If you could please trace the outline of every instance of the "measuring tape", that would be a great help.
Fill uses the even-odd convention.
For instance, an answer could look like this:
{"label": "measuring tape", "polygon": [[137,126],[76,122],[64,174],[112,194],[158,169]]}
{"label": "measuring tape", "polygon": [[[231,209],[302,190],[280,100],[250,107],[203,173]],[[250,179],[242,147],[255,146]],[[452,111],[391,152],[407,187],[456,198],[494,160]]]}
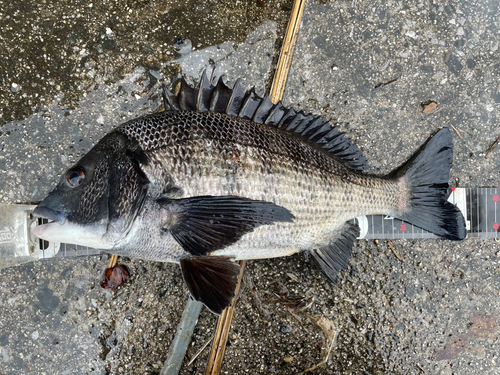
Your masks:
{"label": "measuring tape", "polygon": [[[46,223],[47,219],[34,218],[31,214],[36,205],[12,205],[0,205],[0,269],[32,261],[46,258],[84,256],[103,253],[101,250],[83,246],[60,243],[51,243],[38,239],[32,235],[32,229],[38,225]],[[448,200],[459,208],[466,219],[466,226],[468,237],[481,238],[498,238],[500,229],[499,194],[496,188],[453,188]],[[380,215],[370,215],[356,218],[361,229],[359,239],[407,239],[438,238],[438,236],[396,218]]]}

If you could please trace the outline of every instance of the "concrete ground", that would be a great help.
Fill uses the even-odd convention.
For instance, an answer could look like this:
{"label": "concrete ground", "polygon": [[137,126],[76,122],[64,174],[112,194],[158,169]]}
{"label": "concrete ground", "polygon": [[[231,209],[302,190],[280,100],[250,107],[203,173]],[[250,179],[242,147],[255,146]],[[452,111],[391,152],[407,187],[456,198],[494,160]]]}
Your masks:
{"label": "concrete ground", "polygon": [[[196,78],[203,66],[213,67],[230,82],[242,76],[248,88],[255,84],[261,93],[269,86],[292,2],[256,1],[211,1],[65,2],[15,3],[0,0],[1,25],[0,112],[0,203],[26,203],[39,201],[51,190],[61,174],[109,130],[124,121],[156,110],[161,104],[159,82],[171,83],[180,72]],[[313,374],[499,374],[500,246],[496,240],[468,239],[459,243],[442,240],[394,241],[405,262],[398,259],[385,242],[359,241],[346,271],[341,274],[337,287],[331,284],[302,256],[249,262],[225,355],[223,374],[296,374],[323,361],[332,338],[337,340],[326,363],[314,370]],[[422,1],[394,2],[379,0],[372,2],[320,1],[307,3],[284,99],[286,104],[327,118],[338,124],[366,155],[373,173],[387,173],[405,161],[437,128],[451,127],[454,138],[454,163],[450,185],[464,187],[499,186],[499,147],[486,151],[500,135],[497,124],[500,113],[500,3],[496,0],[486,2],[454,1],[443,4]],[[0,270],[0,374],[159,374],[188,295],[178,266],[120,258],[133,274],[131,280],[115,292],[99,287],[108,255],[81,258],[52,259]],[[186,358],[192,358],[214,333],[215,315],[203,310]],[[174,37],[190,37],[196,50],[182,57],[172,50]],[[204,374],[208,348],[191,366],[184,365],[181,374]],[[433,113],[424,113],[421,104],[432,100],[439,104]],[[300,297],[304,304],[294,308],[294,297]]]}

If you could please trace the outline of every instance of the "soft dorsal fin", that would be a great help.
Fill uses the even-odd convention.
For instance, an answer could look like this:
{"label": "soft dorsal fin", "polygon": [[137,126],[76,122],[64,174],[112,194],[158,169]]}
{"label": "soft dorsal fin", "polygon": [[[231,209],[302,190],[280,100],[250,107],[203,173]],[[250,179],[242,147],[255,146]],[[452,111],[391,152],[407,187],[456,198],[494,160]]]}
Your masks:
{"label": "soft dorsal fin", "polygon": [[325,119],[304,113],[303,111],[297,112],[292,108],[287,108],[280,102],[273,104],[267,95],[261,97],[255,93],[255,88],[245,92],[238,79],[233,88],[227,87],[220,76],[215,86],[211,82],[204,71],[198,88],[192,88],[182,77],[180,92],[176,95],[167,90],[164,94],[164,101],[171,110],[186,110],[209,111],[223,113],[250,120],[260,124],[264,124],[291,132],[301,137],[306,141],[315,143],[329,153],[335,156],[348,167],[357,170],[364,170],[368,168],[366,159],[356,145],[346,138],[338,129]]}

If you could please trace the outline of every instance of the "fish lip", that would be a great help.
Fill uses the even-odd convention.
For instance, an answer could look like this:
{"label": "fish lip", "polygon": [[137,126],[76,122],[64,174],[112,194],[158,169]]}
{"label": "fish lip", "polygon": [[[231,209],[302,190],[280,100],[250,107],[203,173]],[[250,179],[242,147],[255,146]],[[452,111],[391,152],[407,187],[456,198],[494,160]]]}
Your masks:
{"label": "fish lip", "polygon": [[49,230],[53,227],[60,227],[62,226],[60,222],[51,222],[41,225],[39,225],[32,229],[32,233],[37,237],[45,240],[44,233]]}
{"label": "fish lip", "polygon": [[53,222],[60,223],[58,224],[63,224],[66,219],[67,215],[67,213],[61,211],[57,211],[50,208],[46,206],[37,206],[33,212],[33,215],[39,217],[50,220]]}
{"label": "fish lip", "polygon": [[49,220],[49,222],[41,225],[39,225],[32,229],[33,234],[37,237],[43,239],[43,233],[51,228],[55,226],[60,226],[64,224],[66,220],[67,213],[61,211],[57,211],[45,206],[40,205],[35,208],[33,212],[33,216],[38,217]]}

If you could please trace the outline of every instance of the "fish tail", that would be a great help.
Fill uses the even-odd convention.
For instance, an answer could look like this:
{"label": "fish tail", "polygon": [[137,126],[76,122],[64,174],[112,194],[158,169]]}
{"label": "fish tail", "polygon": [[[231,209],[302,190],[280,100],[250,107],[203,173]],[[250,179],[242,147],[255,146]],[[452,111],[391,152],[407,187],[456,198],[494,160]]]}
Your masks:
{"label": "fish tail", "polygon": [[444,128],[438,132],[417,151],[408,162],[389,175],[397,180],[401,191],[398,206],[399,218],[444,238],[451,240],[463,240],[466,236],[465,220],[460,210],[454,205],[447,201],[449,176],[452,163],[453,149],[451,133],[448,128]]}

